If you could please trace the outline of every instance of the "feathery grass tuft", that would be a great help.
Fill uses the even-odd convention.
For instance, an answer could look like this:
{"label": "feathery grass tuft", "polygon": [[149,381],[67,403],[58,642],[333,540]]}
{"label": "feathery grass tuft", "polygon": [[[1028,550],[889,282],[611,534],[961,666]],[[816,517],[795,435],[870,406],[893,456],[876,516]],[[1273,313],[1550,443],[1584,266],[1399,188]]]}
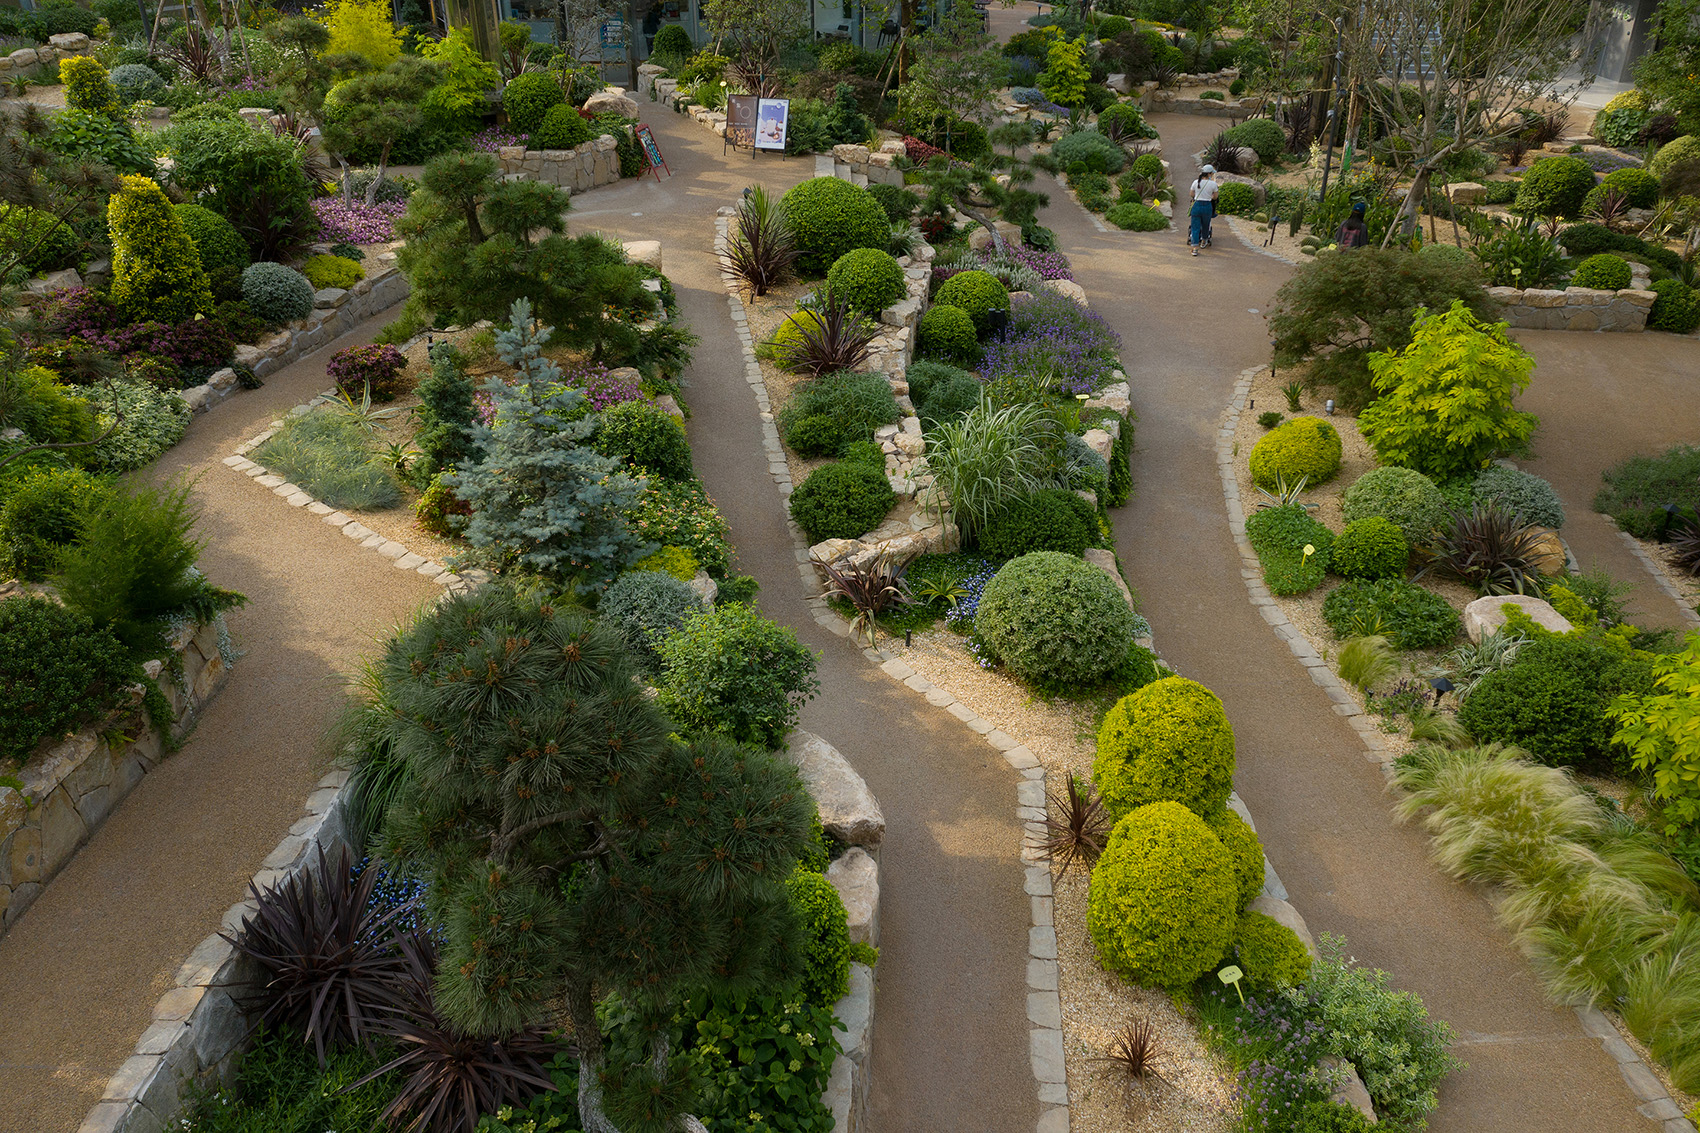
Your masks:
{"label": "feathery grass tuft", "polygon": [[1341,678],[1366,693],[1398,673],[1398,662],[1388,644],[1387,638],[1378,634],[1355,637],[1341,648],[1338,658],[1338,665]]}

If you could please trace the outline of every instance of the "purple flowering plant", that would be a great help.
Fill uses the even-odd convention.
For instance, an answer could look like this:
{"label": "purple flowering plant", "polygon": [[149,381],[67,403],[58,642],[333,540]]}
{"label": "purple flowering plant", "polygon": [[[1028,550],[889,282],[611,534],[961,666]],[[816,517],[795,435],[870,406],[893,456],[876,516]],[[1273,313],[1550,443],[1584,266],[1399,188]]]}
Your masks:
{"label": "purple flowering plant", "polygon": [[[1060,252],[1046,251],[1012,243],[1005,246],[1005,254],[1025,264],[1046,280],[1073,280],[1072,271],[1068,258]],[[996,254],[989,246],[979,253],[983,261],[989,262]]]}
{"label": "purple flowering plant", "polygon": [[982,374],[988,383],[1012,376],[1032,376],[1049,371],[1059,392],[1070,394],[1090,393],[1110,383],[1119,364],[1120,338],[1100,316],[1061,294],[1048,292],[1013,301],[1009,325],[983,347]]}
{"label": "purple flowering plant", "polygon": [[491,126],[471,136],[470,147],[478,151],[493,153],[501,148],[513,146],[524,146],[528,144],[529,136],[524,134],[514,134],[496,126]]}
{"label": "purple flowering plant", "polygon": [[394,223],[406,210],[406,201],[381,201],[368,206],[360,199],[345,203],[339,196],[314,199],[312,206],[321,226],[322,239],[333,243],[344,242],[361,246],[391,241],[395,238]]}
{"label": "purple flowering plant", "polygon": [[[1200,985],[1197,1003],[1205,1028],[1206,1042],[1225,1056],[1239,1070],[1232,1096],[1242,1119],[1238,1127],[1252,1133],[1274,1133],[1292,1128],[1307,1104],[1329,1097],[1330,1082],[1318,1063],[1326,1052],[1326,1027],[1290,995],[1248,996],[1243,1005],[1229,987]],[[1209,985],[1217,982],[1206,976]]]}

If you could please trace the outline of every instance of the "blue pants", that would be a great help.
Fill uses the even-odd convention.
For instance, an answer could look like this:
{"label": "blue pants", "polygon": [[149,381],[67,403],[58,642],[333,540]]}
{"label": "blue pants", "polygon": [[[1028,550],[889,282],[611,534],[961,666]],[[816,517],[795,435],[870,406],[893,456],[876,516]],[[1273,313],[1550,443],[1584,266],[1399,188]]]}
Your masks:
{"label": "blue pants", "polygon": [[1211,239],[1211,223],[1214,211],[1212,202],[1205,200],[1194,201],[1190,210],[1190,232],[1189,245],[1196,247]]}

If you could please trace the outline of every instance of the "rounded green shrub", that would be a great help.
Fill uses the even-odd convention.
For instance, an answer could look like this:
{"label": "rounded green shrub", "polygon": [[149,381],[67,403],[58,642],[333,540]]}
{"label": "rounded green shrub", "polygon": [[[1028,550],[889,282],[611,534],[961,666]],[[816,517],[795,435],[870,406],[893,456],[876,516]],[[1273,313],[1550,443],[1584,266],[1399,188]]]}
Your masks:
{"label": "rounded green shrub", "polygon": [[240,299],[242,295],[242,272],[249,266],[251,259],[249,249],[233,225],[223,216],[199,205],[186,203],[174,205],[174,209],[198,251],[215,298],[223,301]]}
{"label": "rounded green shrub", "polygon": [[1222,843],[1232,862],[1239,888],[1239,908],[1243,908],[1260,894],[1265,884],[1264,856],[1260,841],[1251,826],[1233,809],[1223,806],[1205,817],[1206,824]]}
{"label": "rounded green shrub", "polygon": [[44,739],[63,736],[119,704],[132,678],[140,676],[127,651],[108,628],[97,627],[89,618],[52,601],[34,596],[0,600],[0,685],[7,693],[0,701],[0,761],[25,761]]}
{"label": "rounded green shrub", "polygon": [[1093,775],[1106,809],[1116,819],[1152,802],[1178,801],[1203,817],[1224,808],[1231,789],[1236,756],[1234,734],[1220,699],[1202,684],[1177,676],[1160,679],[1122,698],[1106,715],[1098,733]]}
{"label": "rounded green shrub", "polygon": [[917,351],[922,358],[954,362],[972,362],[978,358],[978,338],[972,317],[962,308],[945,305],[934,305],[923,314],[918,325],[916,337]]}
{"label": "rounded green shrub", "polygon": [[572,149],[594,139],[594,130],[572,106],[563,103],[550,108],[535,129],[529,132],[528,148],[535,150],[563,150]]}
{"label": "rounded green shrub", "polygon": [[1261,913],[1245,912],[1240,916],[1234,935],[1233,948],[1248,987],[1260,991],[1299,985],[1306,981],[1311,971],[1312,957],[1302,940],[1288,927]]}
{"label": "rounded green shrub", "polygon": [[1261,163],[1272,164],[1286,152],[1287,139],[1284,130],[1272,120],[1267,118],[1253,118],[1224,132],[1223,136],[1232,145],[1249,148],[1256,152]]}
{"label": "rounded green shrub", "polygon": [[75,266],[81,247],[75,228],[58,220],[53,214],[23,205],[12,205],[0,219],[0,250],[23,253],[22,266],[33,275]]}
{"label": "rounded green shrub", "polygon": [[1657,296],[1649,312],[1648,328],[1680,334],[1688,334],[1700,327],[1700,294],[1678,279],[1652,281],[1650,288]]}
{"label": "rounded green shrub", "polygon": [[1098,129],[1107,135],[1112,133],[1121,138],[1143,139],[1157,137],[1156,131],[1149,126],[1138,106],[1130,102],[1119,102],[1105,108],[1098,116]]}
{"label": "rounded green shrub", "polygon": [[844,996],[849,986],[849,940],[846,910],[835,886],[821,873],[799,868],[787,882],[790,902],[804,933],[802,988],[810,1004],[833,1004]]}
{"label": "rounded green shrub", "polygon": [[667,480],[688,480],[694,475],[692,456],[683,425],[677,419],[655,404],[645,401],[629,401],[616,404],[602,411],[598,417],[594,446],[597,451]]}
{"label": "rounded green shrub", "polygon": [[1571,281],[1573,287],[1612,290],[1619,290],[1629,287],[1631,280],[1631,269],[1629,263],[1620,257],[1607,253],[1601,253],[1589,257],[1582,261],[1574,271]]}
{"label": "rounded green shrub", "polygon": [[1251,475],[1258,486],[1274,488],[1283,479],[1288,486],[1296,485],[1302,477],[1311,488],[1330,479],[1339,471],[1343,452],[1342,443],[1336,428],[1323,419],[1307,415],[1290,419],[1265,434],[1254,446],[1249,459]]}
{"label": "rounded green shrub", "polygon": [[1453,266],[1466,267],[1474,266],[1477,262],[1476,257],[1466,249],[1453,244],[1441,243],[1426,243],[1419,250],[1419,254],[1429,258],[1439,260]]}
{"label": "rounded green shrub", "polygon": [[70,56],[59,61],[60,81],[64,84],[67,107],[85,112],[116,117],[119,111],[118,99],[105,66],[93,56]]}
{"label": "rounded green shrub", "polygon": [[844,431],[840,422],[827,414],[816,413],[796,418],[785,432],[785,439],[795,452],[804,457],[818,457],[839,455],[844,446]]}
{"label": "rounded green shrub", "polygon": [[254,315],[270,325],[280,325],[304,318],[313,311],[314,288],[305,276],[282,264],[268,261],[262,261],[248,266],[241,275],[242,296]]}
{"label": "rounded green shrub", "polygon": [[1665,176],[1674,166],[1692,159],[1700,158],[1700,136],[1691,134],[1678,137],[1660,147],[1646,165],[1647,172],[1662,182]]}
{"label": "rounded green shrub", "polygon": [[1496,465],[1479,472],[1472,483],[1472,501],[1496,504],[1500,509],[1518,515],[1524,522],[1559,530],[1565,523],[1564,507],[1556,491],[1548,481],[1533,474]]}
{"label": "rounded green shrub", "polygon": [[1659,179],[1644,169],[1636,168],[1624,168],[1607,173],[1590,196],[1608,191],[1615,191],[1623,195],[1630,208],[1652,208],[1657,204],[1660,193]]}
{"label": "rounded green shrub", "polygon": [[12,375],[6,404],[0,417],[6,427],[19,429],[29,442],[50,444],[82,442],[94,437],[94,417],[88,402],[71,388],[60,383],[58,375],[44,367],[27,366]]}
{"label": "rounded green shrub", "polygon": [[139,101],[156,101],[166,90],[168,85],[162,77],[150,67],[141,63],[129,63],[116,66],[109,75],[113,87],[121,104],[127,106]]}
{"label": "rounded green shrub", "polygon": [[942,362],[921,360],[911,364],[905,372],[904,377],[909,387],[909,394],[915,404],[920,405],[925,401],[934,387],[961,376],[972,376],[969,371]]}
{"label": "rounded green shrub", "polygon": [[1017,558],[1004,565],[984,588],[974,624],[975,635],[990,654],[1018,678],[1045,688],[1098,685],[1126,657],[1135,633],[1135,615],[1106,573],[1077,557],[1056,552],[1037,552]]}
{"label": "rounded green shrub", "polygon": [[859,248],[849,252],[834,262],[827,275],[827,292],[833,301],[844,303],[855,309],[872,314],[881,311],[904,298],[907,292],[906,276],[903,269],[887,251],[874,248]]}
{"label": "rounded green shrub", "polygon": [[1519,186],[1513,207],[1518,212],[1535,216],[1572,218],[1580,215],[1586,195],[1595,185],[1595,171],[1583,160],[1569,156],[1550,156],[1536,161],[1524,175]]}
{"label": "rounded green shrub", "polygon": [[[1084,129],[1063,135],[1052,147],[1052,157],[1063,170],[1072,172],[1081,171],[1114,175],[1122,170],[1126,160],[1125,150],[1096,129]],[[1084,170],[1077,170],[1076,166],[1083,166]]]}
{"label": "rounded green shrub", "polygon": [[803,273],[816,276],[822,275],[845,253],[857,248],[885,248],[890,238],[890,224],[882,207],[867,190],[834,177],[817,177],[802,182],[786,192],[781,202],[798,252],[797,269]]}
{"label": "rounded green shrub", "polygon": [[876,427],[898,421],[902,414],[884,374],[840,372],[822,376],[798,385],[776,419],[782,436],[798,453],[808,456],[836,455],[854,441],[870,440]]}
{"label": "rounded green shrub", "polygon": [[979,402],[983,389],[981,383],[969,373],[960,372],[956,376],[943,383],[931,387],[924,400],[917,402],[918,413],[924,428],[931,428],[940,423],[956,419],[971,411]]}
{"label": "rounded green shrub", "polygon": [[1409,559],[1410,547],[1398,526],[1383,517],[1370,517],[1347,523],[1334,542],[1331,553],[1331,564],[1334,572],[1348,579],[1366,579],[1403,578]]}
{"label": "rounded green shrub", "polygon": [[1160,231],[1170,228],[1170,221],[1158,209],[1137,201],[1121,201],[1105,212],[1105,219],[1120,229],[1128,231]]}
{"label": "rounded green shrub", "polygon": [[301,271],[315,290],[330,289],[349,289],[364,278],[364,270],[357,261],[344,257],[327,254],[319,254],[307,258]]}
{"label": "rounded green shrub", "polygon": [[1480,742],[1497,742],[1520,747],[1547,765],[1564,767],[1581,765],[1604,769],[1612,757],[1615,726],[1606,711],[1618,694],[1645,693],[1652,688],[1651,662],[1623,654],[1596,640],[1560,635],[1538,637],[1520,647],[1512,664],[1480,679],[1460,708],[1459,722]]}
{"label": "rounded green shrub", "polygon": [[1203,820],[1182,804],[1159,801],[1131,812],[1117,822],[1091,875],[1086,923],[1104,968],[1142,986],[1181,989],[1212,969],[1227,951],[1236,926],[1238,887],[1228,854]]}
{"label": "rounded green shrub", "polygon": [[959,308],[967,312],[972,320],[977,334],[982,336],[990,331],[992,311],[1010,312],[1009,292],[997,277],[985,271],[970,270],[955,274],[945,281],[934,297],[934,302],[940,306]]}
{"label": "rounded green shrub", "polygon": [[882,469],[873,469],[863,464],[839,462],[825,465],[815,470],[792,493],[789,503],[790,513],[812,543],[834,538],[856,538],[876,528],[896,503],[896,497]]}
{"label": "rounded green shrub", "polygon": [[1344,517],[1348,524],[1372,517],[1384,518],[1396,525],[1411,547],[1425,546],[1432,536],[1448,519],[1447,501],[1434,482],[1416,470],[1389,466],[1374,469],[1364,474],[1345,490],[1342,501]]}
{"label": "rounded green shrub", "polygon": [[1246,215],[1252,212],[1257,206],[1255,191],[1250,186],[1237,182],[1225,182],[1220,187],[1217,206],[1219,212],[1236,215]]}
{"label": "rounded green shrub", "polygon": [[870,440],[859,440],[845,446],[842,458],[844,462],[863,465],[883,471],[886,466],[886,458],[881,446]]}
{"label": "rounded green shrub", "polygon": [[691,618],[657,645],[662,670],[657,681],[658,703],[681,729],[720,732],[741,743],[753,743],[774,751],[795,726],[801,706],[818,688],[815,657],[790,630],[765,618],[744,602],[730,602]]}
{"label": "rounded green shrub", "polygon": [[821,316],[815,312],[806,309],[796,311],[789,315],[775,328],[771,341],[777,347],[795,347],[803,342],[807,333],[819,329],[822,325]]}
{"label": "rounded green shrub", "polygon": [[1421,649],[1450,644],[1461,631],[1460,616],[1444,599],[1420,586],[1393,577],[1374,581],[1351,580],[1331,591],[1323,601],[1323,617],[1337,637],[1348,638],[1367,633],[1379,633],[1387,638],[1390,645],[1400,649]]}
{"label": "rounded green shrub", "polygon": [[1054,551],[1078,557],[1095,541],[1097,517],[1093,508],[1073,492],[1061,489],[1046,489],[1018,499],[1009,508],[988,520],[979,536],[980,549],[986,554],[1001,558],[1015,558],[1038,551]]}
{"label": "rounded green shrub", "polygon": [[110,491],[106,484],[80,469],[43,467],[26,472],[6,487],[4,501],[0,503],[0,577],[13,577],[26,581],[40,581],[53,570],[63,550],[80,539],[88,513]]}
{"label": "rounded green shrub", "polygon": [[108,203],[108,220],[113,246],[111,299],[122,314],[130,321],[156,320],[168,323],[186,322],[214,312],[214,300],[194,244],[158,183],[147,177],[126,174]]}
{"label": "rounded green shrub", "polygon": [[882,183],[868,185],[869,192],[880,205],[891,223],[897,223],[907,221],[921,202],[920,196],[912,191],[900,186]]}
{"label": "rounded green shrub", "polygon": [[703,608],[699,596],[683,581],[664,572],[635,570],[619,576],[604,592],[598,606],[600,614],[619,628],[636,655],[646,668],[653,669],[656,662],[656,646],[668,635],[683,625],[688,618],[702,612]]}
{"label": "rounded green shrub", "polygon": [[1132,173],[1139,177],[1149,179],[1166,177],[1166,172],[1161,158],[1158,154],[1148,153],[1135,158],[1131,167]]}
{"label": "rounded green shrub", "polygon": [[681,61],[688,59],[696,50],[689,33],[682,26],[671,24],[662,27],[656,34],[652,47],[651,55],[667,58],[675,58]]}
{"label": "rounded green shrub", "polygon": [[516,76],[507,83],[502,92],[502,106],[511,127],[516,133],[531,134],[539,127],[550,110],[567,102],[564,93],[551,74],[541,71],[530,71]]}

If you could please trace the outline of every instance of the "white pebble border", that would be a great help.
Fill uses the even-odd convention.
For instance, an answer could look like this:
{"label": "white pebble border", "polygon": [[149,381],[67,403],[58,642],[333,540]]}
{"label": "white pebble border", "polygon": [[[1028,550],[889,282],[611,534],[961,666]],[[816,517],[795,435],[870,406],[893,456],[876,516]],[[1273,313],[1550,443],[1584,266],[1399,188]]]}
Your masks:
{"label": "white pebble border", "polygon": [[[1261,365],[1242,370],[1217,437],[1217,457],[1230,527],[1242,558],[1242,575],[1252,603],[1279,639],[1286,643],[1313,680],[1328,696],[1336,713],[1346,718],[1365,744],[1365,758],[1378,764],[1391,785],[1393,774],[1391,757],[1374,721],[1364,713],[1355,695],[1333,672],[1304,634],[1291,624],[1264,583],[1261,566],[1245,532],[1245,513],[1236,475],[1235,433],[1241,413],[1246,409],[1253,381],[1261,371]],[[1589,1006],[1574,1009],[1586,1033],[1599,1039],[1614,1060],[1633,1094],[1642,1103],[1637,1111],[1661,1127],[1661,1133],[1696,1133],[1694,1124],[1685,1117],[1655,1073],[1639,1057],[1606,1015]]]}
{"label": "white pebble border", "polygon": [[1639,540],[1627,532],[1620,529],[1617,533],[1641,564],[1653,578],[1661,590],[1670,597],[1689,624],[1700,626],[1700,613],[1685,604],[1684,597],[1672,581],[1667,571],[1649,555]]}
{"label": "white pebble border", "polygon": [[[376,533],[340,511],[311,496],[308,492],[249,459],[248,455],[273,437],[285,422],[281,419],[271,422],[266,430],[238,446],[232,455],[224,458],[223,464],[249,477],[254,483],[271,491],[293,507],[304,508],[361,546],[391,560],[395,569],[415,572],[433,580],[450,592],[465,592],[484,579],[481,572],[471,571],[463,575],[451,571],[442,564],[410,550],[405,545]],[[333,387],[310,401],[291,410],[288,416],[299,416],[330,400],[337,392]]]}
{"label": "white pebble border", "polygon": [[[926,696],[927,702],[950,713],[989,743],[1021,777],[1017,785],[1016,811],[1025,831],[1020,855],[1025,867],[1024,888],[1031,906],[1027,964],[1029,1053],[1041,1110],[1036,1133],[1068,1133],[1070,1123],[1063,1041],[1051,871],[1039,847],[1045,835],[1046,773],[1031,750],[887,651],[862,649],[863,656],[891,678]],[[721,253],[721,274],[727,290],[729,309],[744,354],[746,378],[756,397],[770,473],[787,504],[793,487],[770,401],[755,354],[747,316],[737,283],[724,258],[731,210],[728,206],[718,216],[716,250]],[[787,515],[800,577],[815,621],[838,637],[850,637],[850,623],[829,609],[803,533]]]}

